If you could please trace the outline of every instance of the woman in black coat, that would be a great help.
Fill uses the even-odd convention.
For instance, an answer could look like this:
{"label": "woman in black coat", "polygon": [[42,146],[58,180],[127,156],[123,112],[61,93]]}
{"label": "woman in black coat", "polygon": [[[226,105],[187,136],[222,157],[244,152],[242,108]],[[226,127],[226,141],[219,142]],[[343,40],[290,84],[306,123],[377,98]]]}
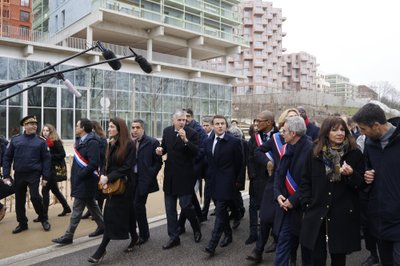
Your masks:
{"label": "woman in black coat", "polygon": [[108,183],[113,182],[120,178],[126,183],[126,189],[124,193],[120,195],[107,196],[104,211],[104,220],[105,230],[101,244],[96,251],[88,260],[90,263],[98,263],[106,253],[106,248],[110,240],[120,240],[129,238],[129,205],[132,200],[132,196],[134,192],[133,187],[133,171],[132,171],[136,156],[135,147],[130,139],[127,127],[125,121],[119,118],[110,119],[108,130],[110,141],[107,148],[103,175],[101,175],[99,183],[103,188],[107,187]]}
{"label": "woman in black coat", "polygon": [[[68,213],[71,213],[71,210],[65,198],[59,189],[57,182],[56,166],[64,166],[65,172],[65,176],[67,175],[66,171],[66,167],[65,160],[66,154],[61,140],[56,130],[53,125],[49,124],[45,124],[42,129],[41,133],[41,137],[45,138],[50,151],[51,157],[51,177],[46,185],[42,187],[42,191],[44,212],[46,219],[48,219],[48,210],[50,198],[49,195],[50,190],[56,197],[63,207],[63,211],[57,216],[64,216]],[[41,221],[37,218],[38,219],[34,219],[34,222],[38,222]]]}
{"label": "woman in black coat", "polygon": [[365,186],[363,178],[364,170],[364,161],[362,153],[358,150],[355,141],[343,120],[337,117],[328,117],[322,124],[319,136],[313,151],[309,155],[306,161],[304,172],[300,186],[301,203],[304,210],[304,213],[300,237],[300,243],[312,251],[313,265],[326,265],[327,249],[331,257],[332,265],[345,265],[346,255],[350,253],[361,249],[360,240],[360,220],[359,189]]}

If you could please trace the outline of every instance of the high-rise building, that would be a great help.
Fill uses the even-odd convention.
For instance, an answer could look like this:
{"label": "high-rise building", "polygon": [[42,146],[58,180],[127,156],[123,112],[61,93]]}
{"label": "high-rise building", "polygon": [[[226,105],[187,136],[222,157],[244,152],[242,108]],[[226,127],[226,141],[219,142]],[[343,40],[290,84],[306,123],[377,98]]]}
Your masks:
{"label": "high-rise building", "polygon": [[33,16],[32,29],[35,31],[48,32],[49,30],[49,0],[33,0],[33,9],[32,7],[33,12]]}
{"label": "high-rise building", "polygon": [[250,47],[244,50],[240,55],[236,55],[231,61],[236,68],[244,70],[244,74],[248,79],[241,81],[237,84],[236,91],[237,94],[255,94],[266,93],[274,89],[282,89],[282,70],[281,59],[284,48],[282,48],[282,39],[286,34],[282,32],[282,24],[286,19],[282,14],[281,9],[273,7],[271,2],[267,2],[260,0],[250,0],[242,2],[241,6],[243,17],[243,21],[242,36],[250,42]]}
{"label": "high-rise building", "polygon": [[[176,109],[189,107],[193,109],[197,120],[204,115],[222,114],[229,118],[231,114],[231,100],[232,83],[244,76],[238,71],[229,67],[227,57],[239,52],[242,47],[248,47],[247,43],[236,31],[241,26],[242,20],[238,8],[239,0],[141,0],[125,1],[101,0],[85,1],[77,0],[49,1],[47,10],[45,1],[37,0],[42,2],[33,6],[42,11],[35,13],[35,20],[41,21],[43,30],[48,27],[48,34],[32,32],[32,38],[28,41],[19,42],[15,40],[0,38],[0,83],[18,80],[44,68],[46,62],[56,63],[87,49],[91,50],[55,68],[63,70],[75,67],[83,68],[65,73],[65,78],[71,81],[82,95],[79,99],[69,93],[61,80],[53,78],[28,91],[13,97],[6,101],[0,101],[0,134],[9,137],[19,129],[19,120],[23,115],[32,114],[37,116],[40,128],[46,122],[55,124],[63,139],[74,139],[74,123],[82,116],[101,122],[105,128],[110,117],[118,116],[130,122],[133,118],[140,118],[146,121],[146,133],[160,137],[162,129],[171,124],[171,115]],[[143,72],[133,58],[124,59],[120,71],[114,71],[106,64],[85,68],[88,63],[94,63],[103,60],[96,41],[101,41],[105,47],[114,51],[117,57],[132,54],[128,47],[138,54],[146,57],[153,64],[153,71],[150,75]],[[0,98],[34,84],[32,81],[22,83],[5,91],[0,90]],[[213,58],[217,58],[225,64],[215,64]]]}
{"label": "high-rise building", "polygon": [[0,19],[1,37],[15,38],[29,40],[29,32],[32,28],[32,5],[31,0],[4,0],[0,2]]}
{"label": "high-rise building", "polygon": [[330,93],[336,96],[340,96],[345,98],[346,99],[353,99],[358,96],[357,95],[357,86],[351,83],[350,84],[350,79],[341,75],[337,74],[329,74],[325,76],[326,80],[330,83],[330,87],[329,92]]}
{"label": "high-rise building", "polygon": [[283,76],[282,81],[283,85],[283,89],[296,90],[307,89],[311,90],[315,90],[316,88],[317,65],[315,57],[305,52],[296,53],[286,54],[283,55]]}

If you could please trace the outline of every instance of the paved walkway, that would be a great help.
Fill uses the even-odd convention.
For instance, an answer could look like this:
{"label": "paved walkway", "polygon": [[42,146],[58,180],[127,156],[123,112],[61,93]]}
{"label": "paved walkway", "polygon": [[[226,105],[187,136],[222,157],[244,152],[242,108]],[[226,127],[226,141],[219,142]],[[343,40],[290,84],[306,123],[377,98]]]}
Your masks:
{"label": "paved walkway", "polygon": [[[142,246],[137,248],[131,253],[127,254],[123,252],[130,240],[116,241],[111,241],[107,249],[107,253],[102,262],[103,265],[203,265],[253,265],[244,258],[253,250],[253,245],[246,246],[244,242],[248,235],[248,214],[247,212],[238,229],[234,231],[232,244],[225,248],[218,247],[215,256],[211,258],[202,251],[210,239],[214,221],[213,217],[202,224],[203,238],[200,243],[195,243],[191,229],[187,222],[186,227],[186,233],[181,236],[181,246],[168,250],[162,250],[162,245],[168,240],[165,216],[159,215],[149,219],[151,239]],[[15,222],[10,216],[0,223],[1,246],[0,250],[1,254],[0,265],[59,265],[74,266],[91,265],[87,261],[88,256],[92,255],[101,241],[101,237],[93,238],[88,238],[87,234],[94,230],[96,224],[92,221],[84,220],[80,225],[73,244],[65,246],[52,245],[50,238],[61,235],[65,229],[69,218],[53,217],[62,209],[55,206],[51,212],[51,219],[54,229],[49,232],[44,232],[39,224],[30,224],[30,229],[18,235],[10,234]],[[347,265],[359,265],[367,256],[366,250],[349,255]],[[273,254],[264,254],[264,259],[262,265],[273,265]],[[24,250],[11,255],[3,250]],[[245,205],[247,210],[249,196],[245,195]],[[63,229],[56,229],[59,225]]]}

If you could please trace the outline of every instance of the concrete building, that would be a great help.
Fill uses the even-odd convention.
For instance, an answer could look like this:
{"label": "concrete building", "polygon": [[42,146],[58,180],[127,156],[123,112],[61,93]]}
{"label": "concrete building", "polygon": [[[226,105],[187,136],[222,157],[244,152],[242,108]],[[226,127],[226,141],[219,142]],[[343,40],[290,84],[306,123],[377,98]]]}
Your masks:
{"label": "concrete building", "polygon": [[[193,108],[197,121],[204,115],[222,114],[229,118],[231,114],[231,99],[232,83],[236,83],[238,78],[244,78],[240,72],[229,67],[227,57],[240,52],[242,47],[248,47],[247,43],[238,33],[236,29],[240,28],[242,19],[238,10],[239,0],[188,0],[184,2],[175,0],[146,0],[124,1],[100,0],[87,1],[75,0],[49,1],[49,11],[36,13],[47,17],[39,18],[41,22],[48,20],[48,33],[32,32],[28,41],[24,41],[7,38],[0,38],[1,49],[0,54],[0,82],[4,83],[23,78],[43,68],[46,62],[56,63],[89,48],[91,50],[57,67],[63,70],[73,67],[83,68],[65,73],[65,78],[69,79],[82,94],[82,98],[77,98],[67,91],[61,80],[51,79],[33,89],[13,97],[9,100],[0,102],[0,134],[9,137],[19,129],[19,119],[25,114],[35,114],[39,118],[39,128],[46,122],[55,124],[63,139],[73,139],[75,121],[81,117],[87,117],[101,122],[105,128],[110,117],[118,116],[130,121],[134,118],[144,119],[147,123],[146,130],[148,134],[160,137],[163,128],[171,124],[171,115],[175,109],[189,107]],[[114,51],[117,57],[132,54],[128,48],[132,47],[135,53],[145,56],[153,65],[153,71],[150,75],[143,72],[133,58],[124,59],[120,71],[114,71],[106,64],[85,68],[87,64],[102,61],[101,53],[96,47],[97,41],[101,41],[105,47]],[[2,91],[0,95],[4,97],[29,86],[35,82],[22,82],[8,90]],[[215,57],[223,65],[213,63]],[[41,10],[45,10],[44,1],[41,2]]]}
{"label": "concrete building", "polygon": [[337,74],[329,74],[325,76],[326,80],[330,83],[330,86],[329,93],[338,96],[344,97],[344,99],[353,99],[357,97],[358,97],[357,92],[357,86],[351,83],[350,84],[350,79],[341,75]]}
{"label": "concrete building", "polygon": [[234,57],[231,61],[235,68],[240,69],[244,69],[244,74],[248,78],[245,80],[240,80],[235,89],[235,94],[260,94],[267,93],[274,89],[282,89],[282,72],[281,59],[284,48],[282,48],[282,39],[286,34],[282,32],[282,24],[286,19],[282,14],[281,9],[273,7],[272,3],[259,0],[242,1],[241,7],[243,16],[243,21],[242,36],[250,42],[250,48],[244,49],[241,54]]}
{"label": "concrete building", "polygon": [[1,33],[0,33],[2,37],[17,38],[22,38],[22,36],[27,36],[27,34],[32,28],[32,4],[31,0],[9,0],[5,1],[0,1],[0,23]]}
{"label": "concrete building", "polygon": [[49,30],[49,0],[33,0],[33,5],[32,9],[34,18],[32,24],[32,29],[37,32],[48,32]]}
{"label": "concrete building", "polygon": [[358,97],[361,98],[367,98],[371,100],[377,100],[378,98],[378,93],[377,93],[369,87],[365,85],[360,85],[357,87],[358,91]]}
{"label": "concrete building", "polygon": [[330,88],[330,83],[326,80],[325,75],[317,71],[316,83],[316,87],[317,91],[324,92],[329,92]]}
{"label": "concrete building", "polygon": [[284,53],[282,62],[283,68],[282,79],[283,89],[296,90],[306,89],[311,90],[315,90],[317,86],[316,80],[317,76],[317,65],[315,57],[305,52],[285,54]]}

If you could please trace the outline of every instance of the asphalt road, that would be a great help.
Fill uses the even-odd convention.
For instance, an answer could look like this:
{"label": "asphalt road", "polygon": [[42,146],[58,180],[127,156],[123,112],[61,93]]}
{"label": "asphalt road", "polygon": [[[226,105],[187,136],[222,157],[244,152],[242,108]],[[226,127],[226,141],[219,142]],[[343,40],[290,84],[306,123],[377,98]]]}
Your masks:
{"label": "asphalt road", "polygon": [[[211,231],[213,226],[214,218],[210,217],[209,221],[203,223],[202,226],[203,239],[199,243],[195,243],[193,239],[193,234],[188,223],[186,225],[186,232],[181,237],[181,245],[169,250],[162,250],[162,245],[168,240],[166,223],[153,227],[150,231],[151,237],[149,241],[140,247],[136,247],[132,253],[124,253],[123,251],[129,243],[129,240],[119,241],[111,241],[107,249],[107,254],[101,262],[102,265],[186,265],[254,265],[245,259],[247,254],[253,249],[254,245],[245,245],[244,242],[248,235],[248,214],[247,212],[238,229],[234,231],[233,238],[233,243],[227,247],[223,248],[218,247],[214,257],[209,257],[203,250],[211,237]],[[83,245],[81,249],[79,244],[74,243],[71,247],[75,248],[75,252],[68,251],[69,248],[60,248],[60,254],[52,258],[33,265],[60,265],[70,266],[77,265],[92,265],[86,259],[95,252],[97,246],[93,246],[88,248]],[[368,255],[367,251],[363,250],[347,256],[347,265],[359,265],[366,259]],[[273,254],[264,254],[262,265],[273,265]],[[94,245],[100,243],[100,238],[93,242]],[[248,199],[244,202],[248,207]],[[298,255],[298,261],[300,261],[300,255]]]}

